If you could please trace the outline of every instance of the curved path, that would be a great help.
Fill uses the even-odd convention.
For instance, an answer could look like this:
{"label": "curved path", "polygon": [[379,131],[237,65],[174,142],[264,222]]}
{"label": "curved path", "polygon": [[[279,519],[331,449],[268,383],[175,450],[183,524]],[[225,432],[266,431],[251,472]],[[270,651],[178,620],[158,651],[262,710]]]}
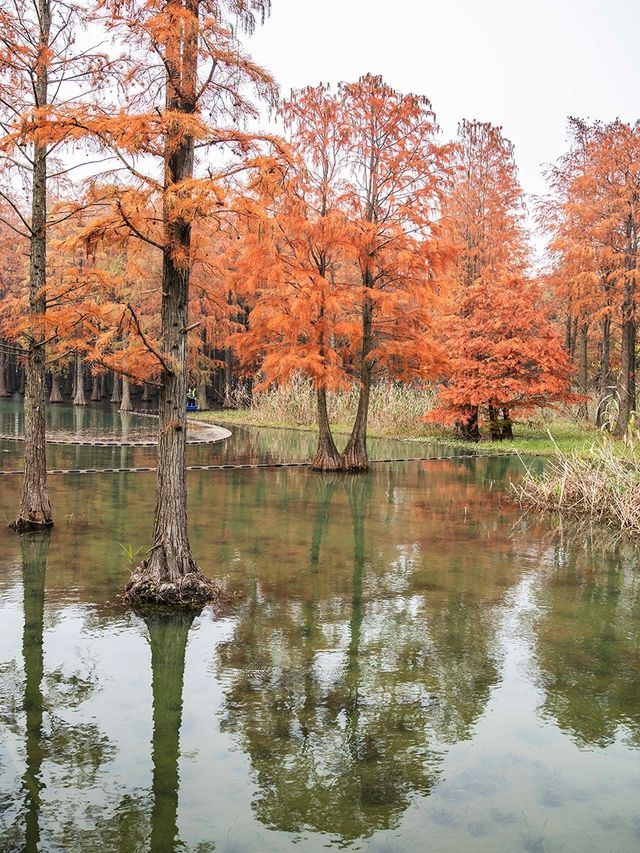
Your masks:
{"label": "curved path", "polygon": [[[47,435],[45,440],[49,444],[79,446],[112,447],[157,447],[157,440],[134,439],[130,440],[79,439],[63,438]],[[187,438],[187,445],[203,445],[217,443],[230,437],[231,433],[228,429],[200,421],[190,421],[198,426],[196,438]],[[24,436],[4,433],[0,433],[0,440],[24,442]]]}

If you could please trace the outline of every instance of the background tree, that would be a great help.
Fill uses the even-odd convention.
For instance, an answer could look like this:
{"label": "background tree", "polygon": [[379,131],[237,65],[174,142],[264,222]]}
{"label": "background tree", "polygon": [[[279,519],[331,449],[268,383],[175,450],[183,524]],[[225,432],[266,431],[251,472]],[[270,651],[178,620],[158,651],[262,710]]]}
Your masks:
{"label": "background tree", "polygon": [[349,149],[349,172],[345,201],[347,214],[355,224],[353,243],[358,275],[349,295],[354,317],[347,331],[352,369],[360,388],[356,419],[341,461],[344,470],[366,470],[369,464],[366,443],[370,388],[374,377],[384,375],[405,381],[433,377],[442,369],[442,354],[435,342],[434,322],[436,295],[436,274],[443,257],[443,246],[438,242],[435,224],[446,166],[447,149],[435,144],[436,122],[427,97],[403,94],[386,85],[380,76],[365,75],[357,83],[341,85],[339,95],[343,102]]}
{"label": "background tree", "polygon": [[57,105],[70,109],[83,88],[92,89],[92,82],[101,76],[106,60],[91,48],[84,50],[78,46],[77,37],[84,14],[83,4],[70,0],[10,0],[0,8],[0,195],[13,214],[3,221],[29,242],[28,325],[21,335],[26,344],[27,358],[24,409],[25,437],[24,476],[18,516],[11,526],[19,532],[53,525],[46,478],[45,430],[45,347],[49,336],[45,317],[47,305],[47,232],[54,224],[69,217],[67,212],[58,218],[48,215],[48,180],[68,175],[74,167],[51,159],[65,143],[65,133],[51,133],[50,109]]}
{"label": "background tree", "polygon": [[437,407],[428,418],[445,423],[459,423],[465,418],[465,437],[473,439],[480,434],[470,429],[478,424],[469,419],[469,411],[478,412],[488,420],[492,441],[511,437],[512,413],[550,406],[559,401],[575,399],[569,388],[570,363],[562,347],[558,329],[546,312],[541,290],[536,282],[523,278],[497,281],[490,288],[480,279],[462,293],[459,304],[459,314],[447,317],[448,350],[450,367],[447,383],[439,390]]}
{"label": "background tree", "polygon": [[[581,391],[589,385],[588,372],[590,360],[587,350],[587,320],[600,322],[597,423],[602,423],[610,403],[616,402],[617,415],[614,431],[619,437],[625,433],[636,404],[635,377],[636,345],[636,288],[638,272],[638,226],[640,210],[640,125],[616,121],[606,125],[597,122],[591,125],[579,119],[570,119],[571,148],[548,174],[554,195],[543,210],[552,234],[551,248],[555,253],[555,271],[556,291],[563,301],[567,315],[567,349],[576,352],[576,338],[580,341],[579,349]],[[613,368],[619,352],[620,364],[617,386],[614,391]],[[612,321],[618,316],[619,326]]]}
{"label": "background tree", "polygon": [[565,398],[568,381],[568,361],[561,349],[557,331],[543,305],[541,289],[526,277],[528,253],[523,196],[518,182],[512,143],[505,139],[500,128],[476,121],[462,121],[453,158],[454,169],[451,184],[443,204],[442,230],[456,251],[455,262],[446,267],[445,284],[448,291],[448,307],[443,316],[441,331],[449,356],[446,384],[439,391],[437,409],[428,416],[433,420],[454,424],[463,438],[479,440],[481,415],[489,421],[492,440],[512,436],[511,407],[529,408]]}
{"label": "background tree", "polygon": [[273,383],[287,383],[298,373],[310,378],[315,388],[317,406],[318,446],[311,466],[317,470],[337,470],[342,463],[332,435],[327,408],[327,392],[347,384],[343,353],[338,344],[348,270],[345,250],[350,240],[350,226],[340,205],[347,153],[347,135],[339,100],[325,83],[292,93],[280,110],[295,159],[293,167],[283,173],[258,174],[253,186],[255,199],[252,205],[236,273],[239,291],[246,295],[250,305],[247,330],[234,335],[233,344],[244,365],[261,370],[265,378],[259,389]]}

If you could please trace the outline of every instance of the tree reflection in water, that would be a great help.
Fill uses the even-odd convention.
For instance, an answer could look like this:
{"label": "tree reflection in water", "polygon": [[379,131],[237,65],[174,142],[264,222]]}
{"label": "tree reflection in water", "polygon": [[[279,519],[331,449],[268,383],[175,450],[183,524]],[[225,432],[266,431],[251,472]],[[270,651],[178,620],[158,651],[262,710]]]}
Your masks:
{"label": "tree reflection in water", "polygon": [[178,838],[177,817],[179,786],[179,740],[182,717],[185,653],[189,631],[195,616],[194,612],[170,614],[159,613],[146,615],[144,620],[148,629],[152,660],[153,726],[152,758],[153,762],[153,805],[151,817],[150,853],[169,853],[179,846]]}
{"label": "tree reflection in water", "polygon": [[43,660],[43,626],[46,568],[51,534],[49,530],[20,536],[24,596],[23,656],[25,671],[24,709],[26,718],[26,769],[22,780],[25,799],[24,820],[24,851],[38,851],[40,841],[39,815],[42,784],[41,768],[43,759],[42,738],[43,708],[42,683],[44,669]]}
{"label": "tree reflection in water", "polygon": [[637,551],[634,545],[620,536],[609,536],[601,529],[591,531],[566,525],[559,530],[546,571],[540,576],[537,590],[538,606],[534,621],[538,678],[545,693],[542,714],[555,720],[562,730],[568,732],[578,745],[588,748],[609,746],[621,735],[636,747],[640,746],[640,582]]}
{"label": "tree reflection in water", "polygon": [[[377,587],[371,561],[386,544],[367,534],[368,519],[376,508],[373,477],[334,477],[319,477],[308,566],[298,569],[309,574],[309,583],[298,585],[299,598],[263,594],[257,581],[241,607],[232,639],[219,647],[219,673],[227,686],[222,726],[236,736],[251,759],[258,787],[252,806],[257,817],[267,828],[290,832],[320,831],[347,842],[396,825],[415,794],[427,795],[437,782],[446,745],[468,736],[499,678],[494,613],[469,600],[466,614],[455,585],[444,595],[395,595]],[[320,558],[331,514],[330,503],[339,492],[351,515],[352,551],[350,594],[323,593],[323,568],[335,574],[335,566]]]}

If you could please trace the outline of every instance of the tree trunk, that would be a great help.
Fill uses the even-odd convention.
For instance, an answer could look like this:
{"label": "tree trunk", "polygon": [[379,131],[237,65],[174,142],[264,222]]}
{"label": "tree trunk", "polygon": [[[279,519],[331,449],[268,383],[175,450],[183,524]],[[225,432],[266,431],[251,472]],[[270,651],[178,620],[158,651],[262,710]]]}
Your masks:
{"label": "tree trunk", "polygon": [[52,374],[52,381],[50,394],[49,399],[49,403],[62,403],[63,399],[60,387],[60,381],[59,376],[57,372],[53,371]]}
{"label": "tree trunk", "polygon": [[74,364],[74,368],[66,370],[62,377],[63,383],[63,395],[69,396],[72,400],[75,395],[75,366]]}
{"label": "tree trunk", "polygon": [[0,339],[0,398],[4,398],[9,396],[9,391],[6,382],[6,359],[4,350],[2,346],[3,342]]}
{"label": "tree trunk", "polygon": [[573,319],[572,315],[568,313],[566,318],[565,325],[565,331],[564,348],[566,352],[570,355],[572,351],[572,331]]}
{"label": "tree trunk", "polygon": [[[47,146],[36,142],[33,147],[32,205],[30,231],[29,287],[28,314],[30,321],[24,405],[24,472],[21,499],[17,518],[9,525],[19,533],[50,526],[53,522],[47,486],[45,425],[45,381],[46,359],[42,322],[46,308],[45,288],[46,284],[47,222]],[[35,86],[35,106],[44,108],[47,104],[48,86],[48,64],[44,61],[37,64]],[[38,0],[39,37],[42,48],[48,46],[51,18],[49,0]]]}
{"label": "tree trunk", "polygon": [[369,465],[367,447],[367,425],[371,383],[371,365],[368,360],[372,345],[373,305],[367,289],[371,286],[369,274],[365,273],[363,284],[366,289],[362,309],[362,324],[363,334],[360,373],[360,390],[356,417],[350,437],[341,458],[341,466],[346,471],[356,472],[368,470]]}
{"label": "tree trunk", "polygon": [[585,399],[580,404],[578,413],[578,417],[587,420],[589,416],[587,396],[588,392],[588,323],[582,323],[580,327],[579,344],[579,387],[580,393]]}
{"label": "tree trunk", "polygon": [[[624,301],[622,307],[622,328],[621,363],[618,386],[619,408],[618,419],[614,435],[621,438],[627,430],[631,413],[635,411],[636,399],[635,382],[636,341],[634,255],[631,245],[628,246],[626,263],[627,273],[624,290]],[[630,215],[627,227],[627,234],[630,245],[633,238],[634,228],[632,217]]]}
{"label": "tree trunk", "polygon": [[502,431],[498,422],[497,411],[494,405],[490,404],[488,407],[489,417],[490,437],[492,441],[498,441],[502,440]]}
{"label": "tree trunk", "polygon": [[112,375],[113,378],[112,391],[110,402],[113,403],[121,403],[120,384],[119,377],[117,373],[113,372]]}
{"label": "tree trunk", "polygon": [[233,391],[232,385],[233,379],[233,351],[231,347],[226,347],[224,353],[224,384],[223,407],[226,408],[234,408]]}
{"label": "tree trunk", "polygon": [[318,427],[319,432],[317,449],[312,464],[313,470],[324,471],[335,471],[341,469],[341,456],[337,449],[332,435],[327,408],[326,389],[317,388],[316,392]]}
{"label": "tree trunk", "polygon": [[103,372],[100,376],[100,400],[104,399],[108,396],[107,385],[107,374]]}
{"label": "tree trunk", "polygon": [[602,319],[602,334],[600,350],[599,393],[599,398],[596,413],[596,426],[601,427],[604,422],[608,406],[612,399],[612,383],[610,359],[610,342],[611,316],[608,311]]}
{"label": "tree trunk", "polygon": [[100,399],[100,378],[98,374],[94,374],[92,378],[92,387],[91,398],[90,398],[92,402],[98,402]]}
{"label": "tree trunk", "polygon": [[150,385],[146,381],[143,385],[143,392],[141,402],[146,402],[144,403],[150,402]]}
{"label": "tree trunk", "polygon": [[122,378],[122,398],[120,406],[119,411],[124,413],[132,411],[132,407],[130,393],[130,387],[129,380],[124,375]]}
{"label": "tree trunk", "polygon": [[576,359],[575,358],[578,335],[578,317],[573,318],[571,331],[570,332],[570,355],[572,360]]}
{"label": "tree trunk", "polygon": [[[220,586],[203,575],[192,554],[188,536],[185,450],[186,446],[186,366],[189,290],[191,255],[191,223],[178,216],[166,192],[163,213],[165,244],[163,251],[160,346],[162,358],[159,399],[159,423],[154,530],[154,539],[150,556],[135,569],[126,591],[126,598],[130,603],[196,606],[221,595]],[[198,39],[197,14],[199,0],[186,0],[187,11],[195,20],[186,20],[180,33],[172,37],[181,41],[180,48],[173,44],[166,60],[169,78],[177,82],[167,84],[167,109],[174,113],[194,113],[196,109]],[[194,139],[178,130],[166,133],[164,190],[170,190],[174,184],[192,179],[194,167]]]}
{"label": "tree trunk", "polygon": [[208,404],[207,393],[207,385],[206,381],[199,383],[198,387],[197,398],[197,403],[199,411],[205,411],[209,408]]}
{"label": "tree trunk", "polygon": [[465,440],[476,442],[480,440],[479,421],[479,415],[478,406],[469,406],[466,414],[463,420],[457,422],[455,430],[457,436]]}
{"label": "tree trunk", "polygon": [[6,385],[10,396],[14,393],[16,385],[15,386],[16,372],[16,360],[14,355],[5,356],[7,365],[6,374]]}
{"label": "tree trunk", "polygon": [[194,618],[194,613],[162,614],[156,613],[145,617],[151,649],[153,716],[152,760],[153,764],[153,804],[151,818],[150,853],[168,853],[182,846],[178,840],[177,816],[179,793],[179,747],[183,702],[183,689],[186,647],[190,628]]}
{"label": "tree trunk", "polygon": [[84,387],[84,381],[83,360],[80,353],[76,353],[75,358],[75,393],[73,401],[73,406],[87,406]]}
{"label": "tree trunk", "polygon": [[509,409],[505,408],[503,410],[502,439],[509,440],[513,440],[514,437],[513,432],[513,423],[510,417]]}
{"label": "tree trunk", "polygon": [[43,646],[43,626],[46,568],[50,537],[48,529],[37,534],[20,538],[24,595],[23,658],[25,679],[24,706],[26,721],[26,768],[22,778],[25,801],[25,838],[24,851],[35,851],[40,849],[40,834],[39,821],[41,794],[44,784],[41,772],[43,753],[43,707],[42,684],[44,669]]}

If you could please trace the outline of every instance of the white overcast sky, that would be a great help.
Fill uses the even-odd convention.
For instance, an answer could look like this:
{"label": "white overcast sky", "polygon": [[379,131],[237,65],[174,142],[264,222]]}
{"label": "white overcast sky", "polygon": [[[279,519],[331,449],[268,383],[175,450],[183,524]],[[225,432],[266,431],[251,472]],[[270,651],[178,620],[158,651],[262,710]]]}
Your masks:
{"label": "white overcast sky", "polygon": [[353,81],[366,72],[382,74],[388,83],[397,89],[429,96],[445,137],[453,138],[460,118],[474,118],[500,125],[516,147],[516,157],[524,191],[536,194],[544,191],[540,164],[555,160],[565,149],[567,115],[607,120],[619,117],[632,122],[640,116],[640,2],[634,0],[405,0],[272,0],[272,15],[246,44],[254,59],[274,73],[285,95],[292,88],[323,82]]}

